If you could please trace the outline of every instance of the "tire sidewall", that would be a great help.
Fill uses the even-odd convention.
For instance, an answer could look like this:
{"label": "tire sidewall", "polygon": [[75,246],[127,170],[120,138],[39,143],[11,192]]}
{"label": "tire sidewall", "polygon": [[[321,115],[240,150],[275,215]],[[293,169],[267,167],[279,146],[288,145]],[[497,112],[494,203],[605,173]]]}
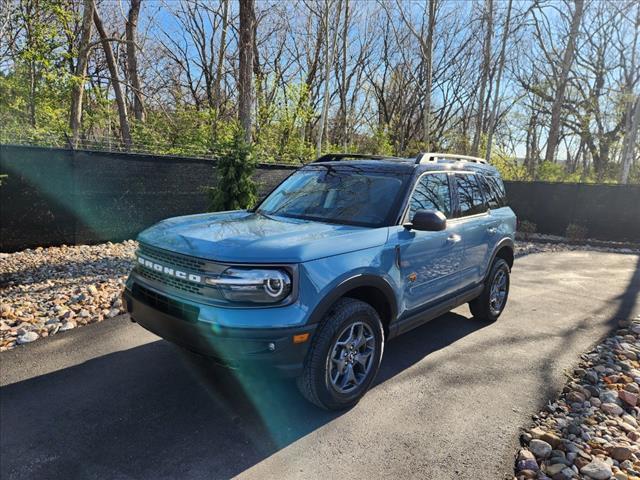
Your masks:
{"label": "tire sidewall", "polygon": [[[319,355],[318,360],[322,358],[322,363],[318,362],[315,368],[321,368],[323,372],[316,372],[315,378],[317,395],[322,404],[331,409],[342,408],[347,408],[355,404],[369,388],[376,376],[381,360],[384,348],[384,334],[380,320],[374,309],[363,302],[361,306],[341,319],[339,314],[330,318],[324,327],[331,327],[332,335],[326,340],[317,346]],[[371,329],[375,337],[376,345],[372,366],[365,381],[353,391],[345,394],[336,391],[330,383],[327,370],[330,362],[329,356],[338,337],[349,324],[359,321],[366,323]]]}
{"label": "tire sidewall", "polygon": [[[486,305],[487,311],[493,320],[496,320],[503,312],[507,304],[510,288],[510,270],[506,260],[499,258],[494,264],[487,284]],[[493,312],[490,305],[490,295],[492,286],[496,276],[499,271],[504,271],[506,278],[506,288],[505,297],[500,310],[496,313]]]}

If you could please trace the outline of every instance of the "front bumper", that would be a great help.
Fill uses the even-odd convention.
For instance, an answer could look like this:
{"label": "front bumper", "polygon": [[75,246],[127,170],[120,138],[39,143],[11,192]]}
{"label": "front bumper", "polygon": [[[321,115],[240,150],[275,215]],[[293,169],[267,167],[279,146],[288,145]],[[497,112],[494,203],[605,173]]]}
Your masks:
{"label": "front bumper", "polygon": [[[227,365],[237,367],[268,367],[283,376],[299,376],[316,325],[309,325],[287,328],[233,328],[205,321],[200,318],[197,307],[173,299],[160,292],[134,284],[132,289],[126,288],[123,295],[127,310],[135,322],[155,334],[171,342],[197,353],[214,358]],[[309,333],[308,339],[302,343],[294,343],[292,336]],[[260,310],[254,310],[251,314],[260,315]]]}

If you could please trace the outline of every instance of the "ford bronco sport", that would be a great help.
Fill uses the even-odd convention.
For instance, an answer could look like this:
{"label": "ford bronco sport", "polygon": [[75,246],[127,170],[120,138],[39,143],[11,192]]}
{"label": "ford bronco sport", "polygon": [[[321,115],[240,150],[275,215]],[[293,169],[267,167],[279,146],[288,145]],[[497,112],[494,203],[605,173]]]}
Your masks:
{"label": "ford bronco sport", "polygon": [[472,315],[479,321],[495,321],[505,307],[514,255],[515,215],[506,203],[504,187],[497,170],[478,158],[429,152],[410,159],[346,154],[328,154],[292,173],[253,210],[199,214],[164,220],[141,233],[135,266],[126,283],[124,297],[132,320],[154,333],[185,348],[232,365],[266,365],[283,374],[296,377],[299,389],[308,400],[325,409],[342,409],[354,405],[372,384],[381,361],[385,342],[468,301]]}

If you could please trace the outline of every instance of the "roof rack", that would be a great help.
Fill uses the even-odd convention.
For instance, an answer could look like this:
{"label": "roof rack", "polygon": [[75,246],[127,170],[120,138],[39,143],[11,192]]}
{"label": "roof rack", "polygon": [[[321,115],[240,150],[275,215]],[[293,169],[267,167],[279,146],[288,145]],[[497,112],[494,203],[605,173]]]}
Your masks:
{"label": "roof rack", "polygon": [[457,161],[478,163],[483,164],[489,163],[484,159],[477,157],[456,154],[442,153],[434,153],[420,153],[416,158],[416,164],[426,163],[433,162],[437,163],[442,160],[447,161]]}
{"label": "roof rack", "polygon": [[344,160],[353,159],[368,159],[379,160],[397,158],[390,156],[372,155],[368,154],[346,153],[331,153],[320,156],[312,163],[321,162],[340,161]]}

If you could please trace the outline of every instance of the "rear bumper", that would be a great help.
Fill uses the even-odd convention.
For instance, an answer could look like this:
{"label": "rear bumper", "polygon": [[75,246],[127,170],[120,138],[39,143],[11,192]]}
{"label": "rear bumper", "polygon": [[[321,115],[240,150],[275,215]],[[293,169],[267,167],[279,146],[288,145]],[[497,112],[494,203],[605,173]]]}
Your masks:
{"label": "rear bumper", "polygon": [[[171,342],[197,353],[214,358],[223,363],[233,367],[266,367],[283,376],[293,377],[299,375],[316,325],[310,325],[292,328],[273,328],[269,329],[237,328],[225,327],[201,320],[196,313],[190,312],[184,314],[179,310],[180,303],[170,300],[172,306],[168,308],[148,300],[145,296],[126,288],[123,295],[127,310],[135,322],[151,332]],[[309,332],[309,338],[303,343],[293,343],[293,336]],[[161,292],[154,292],[158,297],[162,298]],[[256,310],[255,314],[259,315],[260,311]]]}

